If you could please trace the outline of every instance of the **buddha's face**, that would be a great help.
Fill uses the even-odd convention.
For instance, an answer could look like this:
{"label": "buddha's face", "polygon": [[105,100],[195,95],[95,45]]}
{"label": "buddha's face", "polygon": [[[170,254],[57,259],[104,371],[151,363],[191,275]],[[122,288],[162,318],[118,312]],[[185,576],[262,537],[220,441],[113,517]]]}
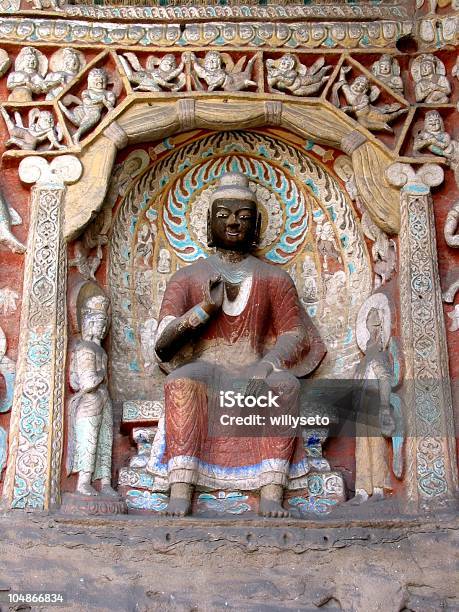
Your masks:
{"label": "buddha's face", "polygon": [[233,40],[236,36],[237,32],[236,30],[236,26],[232,24],[229,24],[223,27],[223,37],[227,40]]}
{"label": "buddha's face", "polygon": [[239,27],[239,35],[242,40],[247,40],[253,37],[253,29],[250,25],[246,24],[241,24]]}
{"label": "buddha's face", "polygon": [[248,251],[253,243],[255,237],[257,214],[257,207],[255,202],[247,200],[229,199],[216,200],[212,205],[211,216],[211,229],[215,246],[222,249],[244,251]]}
{"label": "buddha's face", "polygon": [[305,25],[299,25],[296,29],[296,39],[300,42],[305,42],[309,40],[309,28]]}
{"label": "buddha's face", "polygon": [[24,39],[28,37],[33,33],[34,29],[34,25],[30,23],[24,22],[20,22],[16,28],[16,32],[19,38]]}
{"label": "buddha's face", "polygon": [[80,24],[74,26],[73,31],[73,32],[75,39],[84,39],[87,35],[89,31],[89,26],[88,26]]}
{"label": "buddha's face", "polygon": [[61,22],[57,22],[54,27],[54,33],[56,37],[61,39],[65,37],[68,33],[70,28],[69,28],[68,24]]}
{"label": "buddha's face", "polygon": [[185,30],[186,38],[190,41],[195,42],[199,41],[200,37],[200,29],[198,26],[192,25]]}
{"label": "buddha's face", "polygon": [[338,24],[334,26],[332,30],[332,34],[335,39],[335,40],[343,41],[346,35],[346,31],[345,27],[341,24]]}
{"label": "buddha's face", "polygon": [[375,24],[369,23],[367,26],[367,31],[370,38],[375,38],[379,37],[380,33],[380,28],[379,24]]}
{"label": "buddha's face", "polygon": [[164,30],[163,31],[163,26],[152,26],[149,31],[149,36],[150,40],[155,41],[155,42],[161,40]]}
{"label": "buddha's face", "polygon": [[129,177],[134,175],[140,168],[140,164],[138,160],[136,159],[130,159],[125,161],[123,169],[125,175],[129,176]]}
{"label": "buddha's face", "polygon": [[318,24],[313,24],[311,30],[311,35],[313,40],[316,41],[320,41],[324,38],[326,34],[326,30],[325,29],[322,25]]}

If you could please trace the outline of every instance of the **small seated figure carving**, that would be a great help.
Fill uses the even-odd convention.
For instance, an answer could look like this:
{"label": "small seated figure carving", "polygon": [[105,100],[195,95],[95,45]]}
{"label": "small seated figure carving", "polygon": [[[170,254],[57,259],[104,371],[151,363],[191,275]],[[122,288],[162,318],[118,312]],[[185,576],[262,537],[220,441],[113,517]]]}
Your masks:
{"label": "small seated figure carving", "polygon": [[78,144],[82,135],[86,133],[100,121],[104,107],[107,111],[111,111],[115,107],[116,99],[115,93],[107,89],[108,81],[108,75],[105,69],[95,68],[88,73],[88,88],[82,92],[81,101],[78,97],[72,96],[66,96],[63,101],[73,103],[77,105],[73,110],[69,110],[63,102],[59,101],[59,106],[66,117],[78,128],[73,137],[74,143]]}
{"label": "small seated figure carving", "polygon": [[430,104],[439,104],[448,103],[451,92],[451,86],[446,75],[446,70],[442,61],[438,58],[431,54],[423,54],[414,59],[411,68],[411,73],[415,83],[415,94],[416,102],[422,102]]}
{"label": "small seated figure carving", "polygon": [[48,150],[57,149],[64,149],[65,145],[59,144],[63,137],[62,131],[59,125],[56,126],[52,112],[35,108],[30,110],[28,116],[28,127],[24,126],[20,112],[14,112],[14,122],[8,114],[4,107],[0,107],[0,111],[6,124],[10,137],[5,144],[5,147],[16,146],[24,150],[36,150],[39,144],[48,141]]}
{"label": "small seated figure carving", "polygon": [[186,78],[184,72],[184,60],[177,66],[176,59],[173,54],[167,54],[161,58],[157,58],[151,54],[147,59],[145,70],[134,53],[128,52],[119,57],[128,78],[131,83],[135,84],[134,90],[141,91],[159,92],[164,90],[177,91],[181,90],[185,86]]}
{"label": "small seated figure carving", "polygon": [[[251,75],[256,56],[249,59],[244,70],[241,69],[246,60],[246,56],[242,57],[235,65],[229,54],[213,51],[209,51],[206,55],[203,60],[197,59],[194,53],[190,53],[190,58],[193,70],[198,77],[204,80],[207,85],[209,92],[220,89],[227,91],[239,91],[251,86],[256,86],[256,82],[251,79]],[[197,81],[198,88],[202,89],[201,84]]]}
{"label": "small seated figure carving", "polygon": [[445,131],[443,119],[438,111],[433,110],[426,113],[424,124],[424,129],[417,134],[414,140],[413,148],[416,152],[426,148],[434,154],[444,157],[448,159],[453,170],[457,173],[459,161],[459,142],[455,140]]}
{"label": "small seated figure carving", "polygon": [[295,55],[289,53],[284,55],[278,60],[269,59],[266,61],[268,86],[271,92],[287,92],[297,96],[309,96],[318,92],[329,78],[326,74],[333,67],[329,66],[324,66],[325,61],[323,57],[317,59],[312,66],[307,67],[301,63]]}
{"label": "small seated figure carving", "polygon": [[80,70],[84,67],[85,63],[84,57],[82,53],[72,48],[63,48],[54,54],[50,61],[52,71],[47,74],[44,83],[44,87],[47,91],[46,100],[52,100],[74,79]]}
{"label": "small seated figure carving", "polygon": [[404,86],[403,81],[400,75],[400,66],[397,59],[387,54],[385,54],[372,64],[372,72],[376,78],[377,78],[395,92],[403,96],[404,94]]}
{"label": "small seated figure carving", "polygon": [[33,94],[45,93],[44,80],[48,64],[46,57],[39,51],[33,47],[24,47],[19,53],[14,64],[14,71],[10,73],[7,79],[7,88],[10,92],[8,99],[9,101],[22,102],[29,102],[33,100]]}
{"label": "small seated figure carving", "polygon": [[343,111],[352,113],[356,116],[357,120],[362,126],[371,131],[380,131],[393,132],[393,130],[389,125],[389,123],[408,111],[407,107],[402,109],[400,104],[386,104],[377,108],[371,103],[377,100],[380,94],[379,88],[375,86],[371,86],[367,77],[362,75],[355,78],[353,82],[349,85],[346,80],[346,73],[351,69],[348,67],[341,68],[339,80],[333,87],[333,101],[337,107],[341,107],[338,95],[339,89],[342,89],[348,106],[341,106]]}
{"label": "small seated figure carving", "polygon": [[109,301],[103,294],[89,296],[80,307],[79,316],[81,331],[81,339],[76,344],[71,356],[70,371],[70,384],[75,393],[71,400],[69,410],[70,414],[69,443],[67,465],[67,474],[78,473],[76,492],[86,496],[95,496],[99,494],[90,482],[97,480],[101,481],[100,495],[118,497],[118,493],[111,488],[111,470],[113,431],[112,405],[107,387],[107,354],[100,344],[107,331]]}

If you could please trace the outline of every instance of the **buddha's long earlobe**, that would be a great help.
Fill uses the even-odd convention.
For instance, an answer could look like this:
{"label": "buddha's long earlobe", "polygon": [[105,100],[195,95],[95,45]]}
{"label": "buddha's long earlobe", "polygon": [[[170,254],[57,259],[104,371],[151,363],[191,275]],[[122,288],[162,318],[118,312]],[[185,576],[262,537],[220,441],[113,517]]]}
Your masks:
{"label": "buddha's long earlobe", "polygon": [[212,230],[211,225],[211,217],[210,210],[208,210],[207,215],[207,245],[209,248],[215,246]]}
{"label": "buddha's long earlobe", "polygon": [[256,224],[255,226],[254,237],[252,243],[252,247],[254,248],[258,248],[259,246],[261,233],[262,217],[261,213],[259,211],[257,214]]}

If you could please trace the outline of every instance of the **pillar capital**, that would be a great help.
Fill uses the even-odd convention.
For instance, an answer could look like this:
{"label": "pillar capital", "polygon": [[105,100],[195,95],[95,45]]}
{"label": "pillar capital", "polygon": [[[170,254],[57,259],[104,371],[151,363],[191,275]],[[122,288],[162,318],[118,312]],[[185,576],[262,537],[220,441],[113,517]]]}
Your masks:
{"label": "pillar capital", "polygon": [[34,184],[38,187],[56,189],[64,189],[65,185],[77,182],[82,175],[83,167],[80,161],[76,156],[70,155],[63,155],[52,159],[49,163],[45,158],[37,156],[30,156],[23,159],[19,165],[19,176],[22,182],[30,184]]}
{"label": "pillar capital", "polygon": [[444,179],[444,172],[442,166],[435,164],[424,164],[416,170],[408,164],[398,162],[389,166],[386,171],[386,177],[389,183],[394,186],[399,188],[404,193],[415,196],[428,195],[432,187],[440,186]]}

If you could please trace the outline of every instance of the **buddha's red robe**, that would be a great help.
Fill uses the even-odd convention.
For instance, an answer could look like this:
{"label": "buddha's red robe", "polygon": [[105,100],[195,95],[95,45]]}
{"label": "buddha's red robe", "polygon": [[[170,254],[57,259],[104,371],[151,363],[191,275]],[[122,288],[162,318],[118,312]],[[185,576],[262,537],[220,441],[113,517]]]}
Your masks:
{"label": "buddha's red robe", "polygon": [[[219,392],[236,386],[239,390],[247,382],[247,368],[263,359],[273,365],[274,370],[265,383],[279,399],[279,414],[296,412],[300,387],[297,376],[305,376],[317,366],[325,352],[323,345],[301,304],[292,279],[284,270],[251,257],[251,278],[239,292],[239,314],[227,314],[232,309],[224,306],[201,331],[199,338],[189,344],[174,364],[168,364],[170,372],[165,383],[165,416],[159,430],[149,465],[149,470],[163,477],[167,475],[170,483],[183,482],[224,489],[237,488],[249,490],[268,484],[288,485],[288,480],[307,474],[308,468],[302,441],[295,430],[281,431],[276,436],[271,429],[268,435],[250,433],[250,437],[237,436],[236,429],[230,428],[226,436],[222,427],[218,428],[218,437],[209,434],[209,426],[218,422],[220,414],[232,412],[219,406]],[[160,324],[167,317],[180,317],[204,299],[203,289],[216,272],[207,258],[180,270],[171,278],[164,296],[160,314]]]}

